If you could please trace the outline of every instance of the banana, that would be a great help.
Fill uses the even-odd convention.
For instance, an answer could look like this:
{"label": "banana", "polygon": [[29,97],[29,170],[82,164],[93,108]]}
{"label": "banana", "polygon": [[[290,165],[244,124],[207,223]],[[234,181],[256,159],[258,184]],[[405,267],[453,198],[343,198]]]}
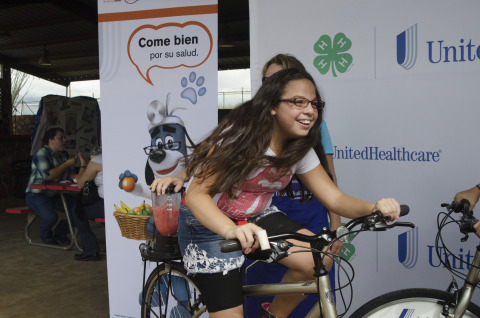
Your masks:
{"label": "banana", "polygon": [[138,206],[140,210],[140,211],[144,211],[145,207],[145,200]]}
{"label": "banana", "polygon": [[120,201],[121,207],[128,211],[129,210],[133,210],[129,208],[124,202]]}
{"label": "banana", "polygon": [[114,203],[115,210],[118,212],[123,213],[127,213],[127,210],[125,208],[121,208],[119,207],[115,204]]}

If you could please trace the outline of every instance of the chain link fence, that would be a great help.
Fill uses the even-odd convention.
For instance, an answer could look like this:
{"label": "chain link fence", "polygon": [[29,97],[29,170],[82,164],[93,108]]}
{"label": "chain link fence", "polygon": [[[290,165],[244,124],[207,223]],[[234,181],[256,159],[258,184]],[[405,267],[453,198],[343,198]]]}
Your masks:
{"label": "chain link fence", "polygon": [[[230,109],[234,108],[242,103],[251,99],[251,90],[238,90],[240,91],[220,92],[218,94],[218,109]],[[37,112],[39,107],[40,101],[27,101],[29,102],[22,101],[20,104],[14,107],[12,115],[14,116],[29,115],[35,115]]]}
{"label": "chain link fence", "polygon": [[249,90],[240,90],[242,91],[223,92],[219,92],[218,95],[218,108],[221,109],[230,109],[234,108],[242,103],[251,99],[251,91]]}

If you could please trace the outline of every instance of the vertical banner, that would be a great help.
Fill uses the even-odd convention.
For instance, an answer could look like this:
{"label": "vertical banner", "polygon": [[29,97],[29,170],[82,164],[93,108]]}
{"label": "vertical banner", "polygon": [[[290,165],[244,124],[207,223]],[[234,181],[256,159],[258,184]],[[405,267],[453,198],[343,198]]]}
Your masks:
{"label": "vertical banner", "polygon": [[[480,117],[478,81],[480,70],[479,1],[421,1],[329,1],[307,0],[295,2],[284,0],[250,0],[250,32],[252,92],[259,88],[263,64],[279,52],[296,56],[314,77],[326,102],[325,115],[334,148],[334,162],[339,187],[348,194],[374,202],[383,197],[396,197],[399,202],[410,206],[410,214],[403,220],[415,223],[416,229],[395,228],[386,232],[361,233],[345,251],[344,255],[353,265],[355,272],[352,313],[354,309],[373,297],[395,289],[421,287],[446,290],[452,277],[435,254],[436,216],[442,210],[441,203],[450,203],[457,192],[470,188],[479,182],[478,158],[480,150],[476,141],[480,133]],[[454,224],[442,235],[449,250],[442,248],[442,258],[450,260],[456,270],[466,274],[470,268],[459,260],[472,261],[478,238],[472,234],[467,242],[462,243],[458,227]],[[479,301],[477,293],[472,301]],[[340,282],[347,283],[344,276]]]}
{"label": "vertical banner", "polygon": [[[217,125],[218,112],[217,107],[217,1],[195,0],[168,1],[164,0],[129,0],[115,1],[99,0],[100,83],[101,87],[103,164],[105,192],[105,207],[110,317],[140,317],[139,297],[142,290],[143,278],[143,265],[138,246],[146,240],[127,238],[114,217],[114,211],[123,209],[136,211],[135,207],[144,203],[151,206],[151,193],[148,187],[155,178],[177,174],[185,168],[179,160],[187,154],[189,146],[198,142]],[[157,264],[147,262],[147,276]]]}

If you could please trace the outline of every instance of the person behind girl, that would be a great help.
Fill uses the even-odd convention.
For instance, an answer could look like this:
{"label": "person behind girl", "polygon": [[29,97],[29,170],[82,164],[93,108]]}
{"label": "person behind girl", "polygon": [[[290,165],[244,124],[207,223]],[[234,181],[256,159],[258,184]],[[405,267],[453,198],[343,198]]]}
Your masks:
{"label": "person behind girl", "polygon": [[[70,241],[67,237],[69,230],[66,220],[61,220],[56,226],[54,231],[51,231],[59,218],[55,210],[59,210],[64,211],[64,209],[60,195],[52,190],[32,189],[29,187],[33,184],[43,184],[47,182],[56,182],[69,179],[72,180],[74,176],[74,166],[76,163],[78,155],[70,159],[68,153],[64,150],[66,141],[63,128],[51,128],[45,132],[43,139],[44,146],[38,150],[32,159],[31,169],[31,173],[26,190],[26,203],[40,218],[40,237],[43,242],[49,244],[58,244],[69,245]],[[65,196],[68,209],[70,212],[74,208],[75,200],[73,196],[67,195]]]}
{"label": "person behind girl", "polygon": [[[278,72],[262,85],[253,98],[230,112],[206,139],[196,146],[188,158],[186,175],[192,177],[180,210],[178,237],[185,267],[199,288],[211,317],[243,317],[242,280],[241,270],[244,260],[242,252],[221,253],[218,244],[225,239],[239,239],[244,254],[249,254],[259,246],[254,234],[264,228],[268,235],[292,232],[312,235],[313,233],[290,219],[270,203],[275,192],[285,189],[286,193],[291,193],[290,181],[293,174],[297,175],[300,185],[305,187],[331,211],[348,218],[354,218],[378,210],[394,219],[399,216],[400,207],[395,199],[384,199],[371,203],[346,195],[337,188],[323,168],[313,147],[321,142],[317,131],[321,121],[323,104],[312,77],[307,73],[289,69]],[[279,262],[289,268],[281,282],[313,280],[313,259],[310,253],[294,253]],[[265,316],[273,315],[285,318],[297,305],[304,296],[276,296],[268,310],[261,309]],[[151,186],[153,191],[163,194],[170,183],[164,179],[156,179]],[[292,240],[297,245],[307,246],[307,244]],[[292,247],[292,252],[302,248]]]}

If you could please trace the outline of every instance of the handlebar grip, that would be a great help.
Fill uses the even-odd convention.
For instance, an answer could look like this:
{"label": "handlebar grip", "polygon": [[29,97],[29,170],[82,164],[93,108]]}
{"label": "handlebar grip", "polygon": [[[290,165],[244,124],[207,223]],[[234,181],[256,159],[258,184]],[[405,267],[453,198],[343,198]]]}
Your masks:
{"label": "handlebar grip", "polygon": [[400,205],[400,216],[404,216],[408,214],[410,210],[408,205]]}
{"label": "handlebar grip", "polygon": [[465,199],[462,199],[460,202],[460,206],[462,207],[464,212],[469,212],[470,210],[470,204],[469,200]]}
{"label": "handlebar grip", "polygon": [[242,248],[242,247],[240,243],[237,239],[233,239],[229,240],[226,240],[219,243],[221,253],[227,253],[241,250]]}
{"label": "handlebar grip", "polygon": [[[400,216],[404,216],[408,214],[410,210],[408,205],[400,205]],[[386,215],[385,220],[389,221],[393,219],[389,216],[387,216]],[[378,211],[379,215],[381,215],[380,211],[379,213]]]}

